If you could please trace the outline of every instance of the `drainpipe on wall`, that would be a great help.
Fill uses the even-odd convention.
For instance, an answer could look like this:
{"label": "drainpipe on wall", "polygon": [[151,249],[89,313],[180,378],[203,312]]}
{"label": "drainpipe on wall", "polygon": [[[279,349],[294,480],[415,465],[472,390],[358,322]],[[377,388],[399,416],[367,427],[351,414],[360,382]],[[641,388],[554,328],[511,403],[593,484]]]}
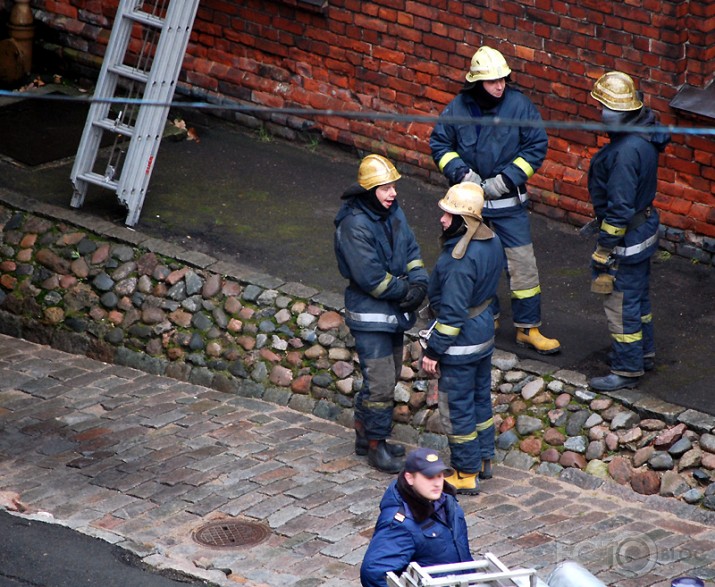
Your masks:
{"label": "drainpipe on wall", "polygon": [[34,21],[32,11],[30,7],[30,0],[16,0],[10,12],[9,22],[8,26],[10,37],[15,41],[20,52],[20,63],[25,75],[29,74],[32,69],[32,58],[34,31]]}

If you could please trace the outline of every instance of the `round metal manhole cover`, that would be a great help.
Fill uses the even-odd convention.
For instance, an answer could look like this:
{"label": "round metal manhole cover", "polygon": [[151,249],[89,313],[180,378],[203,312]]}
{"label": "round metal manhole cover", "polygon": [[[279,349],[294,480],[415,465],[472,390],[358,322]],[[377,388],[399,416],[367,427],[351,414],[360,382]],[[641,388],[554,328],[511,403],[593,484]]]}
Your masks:
{"label": "round metal manhole cover", "polygon": [[265,526],[261,524],[253,522],[229,520],[212,522],[200,527],[194,531],[192,537],[198,543],[205,546],[221,548],[231,548],[256,545],[265,540],[269,535],[269,529]]}

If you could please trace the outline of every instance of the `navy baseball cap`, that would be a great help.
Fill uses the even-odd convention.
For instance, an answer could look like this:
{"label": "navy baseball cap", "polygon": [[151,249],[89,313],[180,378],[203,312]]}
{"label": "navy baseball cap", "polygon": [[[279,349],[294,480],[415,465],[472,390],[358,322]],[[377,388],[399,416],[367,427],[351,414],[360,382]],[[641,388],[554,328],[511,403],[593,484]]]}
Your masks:
{"label": "navy baseball cap", "polygon": [[428,477],[433,477],[442,472],[447,476],[452,474],[453,470],[444,463],[437,452],[433,449],[421,447],[410,452],[406,458],[405,469],[406,472],[414,473],[418,472]]}

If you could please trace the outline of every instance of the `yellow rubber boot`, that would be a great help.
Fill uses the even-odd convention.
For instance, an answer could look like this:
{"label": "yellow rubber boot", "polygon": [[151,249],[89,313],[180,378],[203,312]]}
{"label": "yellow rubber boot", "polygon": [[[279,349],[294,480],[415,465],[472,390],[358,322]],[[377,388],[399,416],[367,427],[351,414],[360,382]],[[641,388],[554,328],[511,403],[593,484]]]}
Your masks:
{"label": "yellow rubber boot", "polygon": [[536,326],[531,328],[517,328],[516,343],[520,346],[532,348],[541,354],[553,354],[559,352],[561,349],[559,341],[556,339],[545,338]]}
{"label": "yellow rubber boot", "polygon": [[479,482],[477,477],[477,473],[463,473],[456,470],[452,475],[445,477],[445,481],[449,482],[455,489],[458,494],[476,495],[480,493]]}

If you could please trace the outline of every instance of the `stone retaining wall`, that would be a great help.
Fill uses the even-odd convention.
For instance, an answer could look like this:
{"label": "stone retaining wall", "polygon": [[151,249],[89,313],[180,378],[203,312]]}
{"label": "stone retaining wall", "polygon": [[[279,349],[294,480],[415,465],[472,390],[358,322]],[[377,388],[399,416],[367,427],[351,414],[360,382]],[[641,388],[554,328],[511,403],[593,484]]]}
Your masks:
{"label": "stone retaining wall", "polygon": [[[342,298],[235,266],[146,237],[130,229],[100,222],[76,212],[52,207],[51,215],[41,216],[43,205],[33,204],[33,214],[21,205],[0,205],[0,332],[70,352],[245,396],[258,397],[352,427],[352,398],[362,382],[352,339],[340,313]],[[521,469],[533,469],[545,474],[572,477],[582,470],[592,474],[579,477],[577,482],[591,486],[608,480],[631,485],[638,493],[674,496],[715,510],[715,417],[670,405],[656,405],[649,398],[626,394],[618,401],[589,391],[583,375],[496,351],[492,371],[495,422],[498,429],[497,460]],[[401,377],[395,391],[394,436],[403,442],[447,448],[438,415],[436,381],[424,378],[419,371],[420,346],[409,332]]]}

